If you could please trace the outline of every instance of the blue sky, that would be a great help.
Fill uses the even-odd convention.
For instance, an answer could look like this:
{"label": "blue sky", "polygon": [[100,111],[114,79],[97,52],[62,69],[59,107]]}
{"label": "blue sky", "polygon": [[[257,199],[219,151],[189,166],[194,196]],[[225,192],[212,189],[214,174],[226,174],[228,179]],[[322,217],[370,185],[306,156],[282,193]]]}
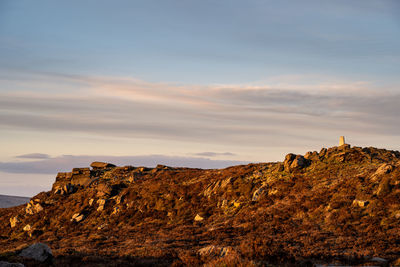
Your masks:
{"label": "blue sky", "polygon": [[[174,165],[201,166],[210,159],[212,168],[246,161],[276,161],[289,152],[301,153],[335,145],[339,135],[346,135],[351,143],[361,146],[376,146],[399,150],[398,104],[400,100],[400,2],[363,0],[343,1],[88,1],[20,1],[2,0],[0,4],[0,162],[0,194],[28,195],[49,187],[57,171],[72,167],[78,157],[84,164],[93,159],[110,157],[117,162],[125,163],[130,159],[142,164],[153,164],[155,159]],[[33,159],[19,156],[38,152],[49,157]],[[26,184],[24,191],[18,192],[18,183]],[[48,177],[31,179],[42,174]],[[43,172],[44,165],[50,166]]]}

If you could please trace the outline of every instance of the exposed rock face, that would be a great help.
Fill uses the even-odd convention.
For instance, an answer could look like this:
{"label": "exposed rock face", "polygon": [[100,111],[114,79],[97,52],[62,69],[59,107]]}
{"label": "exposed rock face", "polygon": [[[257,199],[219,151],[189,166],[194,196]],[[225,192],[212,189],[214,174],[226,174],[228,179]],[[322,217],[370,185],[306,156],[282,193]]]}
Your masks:
{"label": "exposed rock face", "polygon": [[36,243],[21,251],[22,252],[18,255],[25,258],[33,259],[38,261],[43,262],[51,260],[53,256],[51,250],[46,244],[42,243]]}

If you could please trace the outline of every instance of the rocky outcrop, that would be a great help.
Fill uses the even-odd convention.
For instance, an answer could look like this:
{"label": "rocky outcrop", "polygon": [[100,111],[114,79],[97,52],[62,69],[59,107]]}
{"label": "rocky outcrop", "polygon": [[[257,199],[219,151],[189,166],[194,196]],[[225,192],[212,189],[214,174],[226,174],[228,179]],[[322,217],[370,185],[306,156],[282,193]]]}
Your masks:
{"label": "rocky outcrop", "polygon": [[293,154],[289,153],[291,154],[286,155],[284,162],[284,167],[286,171],[290,172],[295,170],[299,170],[308,166],[310,162],[305,157],[301,155],[297,155]]}
{"label": "rocky outcrop", "polygon": [[[399,152],[372,148],[343,146],[307,152],[304,156],[289,153],[283,162],[248,164],[219,170],[215,169],[209,170],[160,166],[153,168],[127,166],[117,167],[106,164],[92,165],[93,169],[78,168],[69,173],[58,173],[52,192],[44,192],[33,198],[27,205],[0,210],[0,254],[10,248],[19,248],[23,243],[48,240],[59,257],[57,262],[60,266],[67,265],[62,261],[69,257],[78,259],[68,266],[84,265],[89,262],[94,266],[101,263],[91,255],[108,255],[112,252],[114,260],[121,260],[121,264],[129,265],[133,259],[149,259],[166,260],[161,266],[200,266],[208,262],[210,266],[246,266],[268,264],[270,259],[277,260],[271,265],[278,266],[287,259],[304,262],[314,255],[326,259],[334,259],[341,263],[362,264],[372,260],[372,254],[387,259],[387,265],[395,262],[400,246],[398,239],[400,228],[400,157]],[[234,262],[227,263],[227,257]],[[133,257],[126,258],[127,253]]]}
{"label": "rocky outcrop", "polygon": [[109,163],[94,161],[96,162],[92,162],[90,165],[93,169],[94,170],[102,170],[110,168],[116,167],[116,165]]}
{"label": "rocky outcrop", "polygon": [[31,200],[27,205],[25,209],[26,213],[30,215],[32,215],[39,212],[43,211],[43,208],[41,204],[36,202],[37,201]]}

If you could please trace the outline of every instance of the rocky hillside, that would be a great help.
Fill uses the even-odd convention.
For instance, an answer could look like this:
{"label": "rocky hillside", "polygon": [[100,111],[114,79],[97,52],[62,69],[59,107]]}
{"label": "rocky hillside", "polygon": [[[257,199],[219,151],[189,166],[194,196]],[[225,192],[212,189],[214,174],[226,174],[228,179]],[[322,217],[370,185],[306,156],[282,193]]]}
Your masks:
{"label": "rocky hillside", "polygon": [[118,167],[111,164],[96,162],[89,168],[77,168],[68,173],[59,173],[51,191],[38,194],[28,204],[0,210],[0,260],[23,261],[14,254],[23,247],[36,242],[47,243],[54,253],[54,263],[59,266],[82,264],[97,266],[102,264],[115,266],[138,265],[228,265],[257,266],[270,264],[282,266],[322,264],[326,263],[390,265],[400,264],[400,152],[380,149],[353,147],[344,145],[302,155],[288,154],[283,162],[252,164],[213,170],[168,167],[159,165],[155,168],[126,166]]}

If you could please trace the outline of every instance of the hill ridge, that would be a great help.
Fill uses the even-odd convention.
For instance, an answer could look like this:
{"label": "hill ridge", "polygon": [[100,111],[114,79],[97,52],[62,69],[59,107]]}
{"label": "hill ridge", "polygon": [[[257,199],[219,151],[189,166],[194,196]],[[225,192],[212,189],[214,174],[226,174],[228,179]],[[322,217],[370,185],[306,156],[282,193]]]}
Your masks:
{"label": "hill ridge", "polygon": [[263,263],[286,264],[339,262],[350,264],[366,263],[376,257],[385,258],[384,264],[397,261],[400,257],[400,158],[400,152],[385,149],[353,147],[345,145],[308,152],[304,155],[287,154],[283,162],[262,163],[234,166],[223,169],[206,169],[176,168],[160,165],[155,168],[127,166],[118,167],[108,163],[94,162],[91,168],[75,168],[70,172],[58,174],[51,191],[38,194],[27,205],[1,210],[0,237],[0,252],[10,251],[27,242],[44,241],[53,248],[60,262],[70,263],[77,259],[88,264],[98,261],[108,262],[111,258],[110,253],[126,264],[150,259],[151,264],[167,265],[232,264],[258,264]]}

